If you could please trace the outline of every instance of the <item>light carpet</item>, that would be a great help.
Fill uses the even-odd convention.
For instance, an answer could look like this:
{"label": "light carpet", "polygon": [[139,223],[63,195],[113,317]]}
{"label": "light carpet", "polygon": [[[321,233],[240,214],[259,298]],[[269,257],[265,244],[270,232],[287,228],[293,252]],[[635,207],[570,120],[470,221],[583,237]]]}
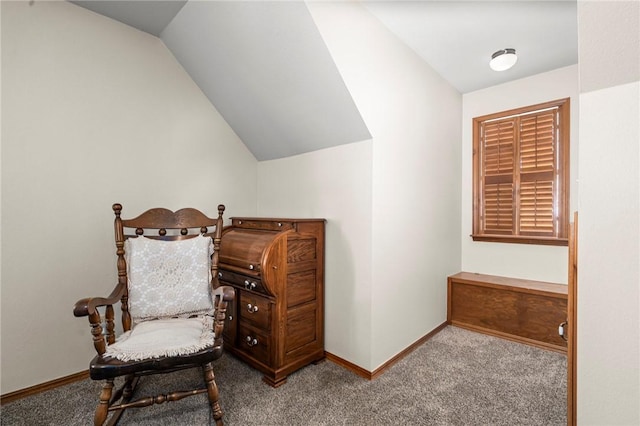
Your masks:
{"label": "light carpet", "polygon": [[[372,381],[364,379],[338,365],[328,361],[308,366],[289,376],[287,383],[275,390],[261,381],[263,375],[228,354],[214,364],[225,425],[466,425],[566,425],[566,356],[561,354],[449,326]],[[0,420],[3,425],[91,425],[102,382],[85,380],[3,405]],[[200,395],[179,401],[143,408],[126,410],[119,425],[203,425],[214,424],[205,395]],[[142,377],[137,393],[157,390],[161,393],[185,388],[184,384],[198,383],[202,381],[200,370],[192,369],[165,376]]]}

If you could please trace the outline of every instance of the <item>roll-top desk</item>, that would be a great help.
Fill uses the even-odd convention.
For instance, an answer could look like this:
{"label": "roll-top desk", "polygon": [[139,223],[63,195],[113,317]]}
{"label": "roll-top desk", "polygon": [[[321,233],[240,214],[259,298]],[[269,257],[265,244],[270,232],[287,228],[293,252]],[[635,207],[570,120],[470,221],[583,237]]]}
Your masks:
{"label": "roll-top desk", "polygon": [[237,296],[228,308],[224,334],[226,350],[264,373],[263,380],[275,388],[286,382],[287,375],[309,364],[324,359],[323,301],[324,273],[324,219],[295,219],[239,218],[233,217],[231,225],[224,228],[219,253],[219,278],[222,284],[234,286]]}

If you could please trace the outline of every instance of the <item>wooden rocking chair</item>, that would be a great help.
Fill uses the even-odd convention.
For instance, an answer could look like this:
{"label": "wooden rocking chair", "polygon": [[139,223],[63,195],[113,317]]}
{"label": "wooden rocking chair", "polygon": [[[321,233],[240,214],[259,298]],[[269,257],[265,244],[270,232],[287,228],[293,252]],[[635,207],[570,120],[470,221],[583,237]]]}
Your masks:
{"label": "wooden rocking chair", "polygon": [[[233,288],[218,283],[218,254],[223,224],[224,205],[218,205],[218,218],[209,218],[198,210],[189,208],[174,212],[161,208],[151,209],[132,219],[120,219],[122,205],[114,203],[118,284],[107,298],[86,298],[77,302],[73,311],[76,317],[88,316],[97,356],[90,362],[90,377],[94,380],[105,380],[94,417],[94,425],[103,425],[110,412],[114,412],[108,423],[116,425],[125,408],[149,406],[206,392],[216,425],[222,425],[222,416],[212,364],[223,352],[223,327],[227,305],[234,297]],[[140,376],[167,373],[194,367],[202,368],[204,379],[203,388],[132,399]],[[123,333],[116,339],[114,319],[114,307],[118,302],[121,308]],[[123,385],[114,392],[114,378],[125,376]],[[153,231],[148,237],[145,231]]]}

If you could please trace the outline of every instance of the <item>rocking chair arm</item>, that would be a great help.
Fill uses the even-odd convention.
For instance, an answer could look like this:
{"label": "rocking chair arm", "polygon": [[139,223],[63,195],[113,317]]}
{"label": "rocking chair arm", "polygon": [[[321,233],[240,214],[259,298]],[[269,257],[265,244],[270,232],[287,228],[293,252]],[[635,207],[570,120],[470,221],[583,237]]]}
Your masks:
{"label": "rocking chair arm", "polygon": [[235,292],[232,286],[220,286],[214,290],[213,294],[214,296],[214,300],[229,302],[233,301],[235,297]]}
{"label": "rocking chair arm", "polygon": [[222,337],[228,304],[234,300],[235,296],[235,290],[230,286],[221,286],[214,289],[213,293],[215,314],[214,315],[214,319],[213,330],[216,337],[216,345],[222,345]]}
{"label": "rocking chair arm", "polygon": [[124,285],[118,284],[107,298],[97,297],[80,299],[75,305],[73,312],[75,317],[91,316],[95,314],[98,307],[112,305],[120,301],[124,293],[125,289]]}
{"label": "rocking chair arm", "polygon": [[[97,298],[86,298],[77,302],[74,308],[74,316],[79,317],[88,316],[89,321],[93,338],[94,347],[100,356],[105,353],[107,344],[111,344],[115,342],[114,320],[114,313],[113,304],[120,302],[122,297],[125,293],[126,289],[124,285],[118,284],[112,292],[107,298],[95,297]],[[106,336],[103,335],[103,327],[101,315],[97,308],[101,306],[106,306],[105,313]]]}

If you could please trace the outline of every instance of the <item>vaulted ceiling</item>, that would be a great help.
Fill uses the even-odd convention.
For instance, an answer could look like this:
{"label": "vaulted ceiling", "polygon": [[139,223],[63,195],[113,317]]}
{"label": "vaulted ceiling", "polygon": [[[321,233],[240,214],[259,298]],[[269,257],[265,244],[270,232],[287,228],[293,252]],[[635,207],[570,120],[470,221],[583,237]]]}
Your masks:
{"label": "vaulted ceiling", "polygon": [[[274,159],[367,139],[371,137],[306,6],[304,1],[220,1],[91,0],[72,2],[161,38],[177,59],[258,160]],[[366,8],[460,92],[465,93],[577,63],[577,6],[575,0],[549,1],[520,0],[489,2],[477,1],[361,1]],[[488,60],[493,52],[508,47],[516,48],[519,56],[517,65],[509,71],[497,73],[489,69]]]}

